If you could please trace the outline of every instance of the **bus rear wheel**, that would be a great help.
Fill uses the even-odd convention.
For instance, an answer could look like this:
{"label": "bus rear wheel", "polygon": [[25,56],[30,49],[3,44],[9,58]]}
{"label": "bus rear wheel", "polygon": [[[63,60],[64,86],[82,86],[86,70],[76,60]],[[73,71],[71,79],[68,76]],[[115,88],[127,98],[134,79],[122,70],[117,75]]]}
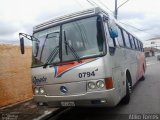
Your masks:
{"label": "bus rear wheel", "polygon": [[145,68],[143,64],[143,71],[144,73],[140,79],[140,81],[144,81],[145,79],[145,75],[144,77],[145,72]]}
{"label": "bus rear wheel", "polygon": [[121,103],[127,105],[125,104],[129,104],[130,100],[130,95],[132,91],[132,86],[130,82],[129,82],[127,78],[126,83],[126,94],[124,98],[122,99]]}
{"label": "bus rear wheel", "polygon": [[144,74],[140,79],[140,81],[144,81],[145,79]]}

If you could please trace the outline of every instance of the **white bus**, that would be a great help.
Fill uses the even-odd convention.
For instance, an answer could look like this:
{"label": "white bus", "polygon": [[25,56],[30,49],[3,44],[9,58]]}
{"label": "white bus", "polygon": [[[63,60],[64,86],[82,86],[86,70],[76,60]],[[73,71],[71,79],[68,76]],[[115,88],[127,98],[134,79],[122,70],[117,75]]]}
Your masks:
{"label": "white bus", "polygon": [[132,90],[132,86],[140,79],[144,79],[144,77],[146,66],[142,42],[136,37],[121,26],[118,22],[108,15],[105,11],[98,7],[63,16],[46,22],[34,27],[32,36],[24,33],[19,33],[20,37],[21,53],[24,54],[24,37],[32,41],[33,56],[32,57],[32,79],[34,96],[34,100],[38,103],[55,107],[78,106],[116,106],[121,101],[126,104],[128,104],[130,100],[130,94]]}

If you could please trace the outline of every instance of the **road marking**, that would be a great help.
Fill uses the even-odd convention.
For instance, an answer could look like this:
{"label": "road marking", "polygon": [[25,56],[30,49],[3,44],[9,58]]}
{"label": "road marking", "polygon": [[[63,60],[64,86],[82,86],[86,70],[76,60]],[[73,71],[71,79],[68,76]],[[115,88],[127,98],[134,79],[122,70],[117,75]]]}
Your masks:
{"label": "road marking", "polygon": [[43,113],[42,115],[38,117],[33,119],[34,120],[40,120],[44,118],[46,116],[52,113],[52,111],[44,111],[44,115]]}

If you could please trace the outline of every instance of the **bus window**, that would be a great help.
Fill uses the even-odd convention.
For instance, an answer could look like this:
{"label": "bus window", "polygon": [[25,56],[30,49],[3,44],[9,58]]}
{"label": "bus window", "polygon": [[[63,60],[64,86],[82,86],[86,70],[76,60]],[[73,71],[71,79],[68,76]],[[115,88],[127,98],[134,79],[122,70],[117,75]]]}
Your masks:
{"label": "bus window", "polygon": [[137,43],[135,38],[133,37],[132,37],[135,45],[135,49],[137,49]]}
{"label": "bus window", "polygon": [[143,43],[142,44],[142,52],[144,52]]}
{"label": "bus window", "polygon": [[128,33],[125,32],[127,31],[123,31],[124,39],[125,39],[126,47],[131,48],[131,45],[129,39]]}
{"label": "bus window", "polygon": [[140,48],[139,43],[137,39],[138,51]]}
{"label": "bus window", "polygon": [[122,30],[119,26],[117,30],[118,30],[118,39],[117,37],[118,41],[118,42],[120,46],[124,46],[124,43],[122,35]]}
{"label": "bus window", "polygon": [[140,41],[138,41],[139,47],[139,51],[141,51],[141,46]]}
{"label": "bus window", "polygon": [[140,46],[142,52],[143,51],[142,42],[140,42]]}
{"label": "bus window", "polygon": [[139,50],[139,46],[138,41],[139,40],[135,39],[136,47],[137,45],[137,50]]}
{"label": "bus window", "polygon": [[132,35],[129,35],[129,37],[131,44],[132,48],[135,49],[136,48],[135,45]]}
{"label": "bus window", "polygon": [[115,44],[113,39],[110,37],[107,23],[105,23],[105,28],[107,33],[106,34],[108,42],[109,47],[113,47],[117,45]]}
{"label": "bus window", "polygon": [[141,41],[139,41],[140,47],[140,51],[142,51],[142,45]]}

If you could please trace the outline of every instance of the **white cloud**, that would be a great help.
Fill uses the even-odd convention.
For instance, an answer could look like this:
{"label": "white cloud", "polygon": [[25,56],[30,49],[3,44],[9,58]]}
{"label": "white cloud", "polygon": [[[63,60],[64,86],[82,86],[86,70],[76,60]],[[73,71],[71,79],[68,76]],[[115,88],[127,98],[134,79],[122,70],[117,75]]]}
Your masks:
{"label": "white cloud", "polygon": [[[0,33],[0,41],[3,40],[18,40],[18,33],[21,32],[26,32],[30,34],[32,34],[32,30],[33,26],[45,21],[65,14],[84,9],[91,7],[93,5],[89,4],[86,0],[31,0],[7,0],[3,1],[1,0],[0,9],[0,24],[1,28]],[[160,25],[159,21],[160,21],[159,15],[160,17],[160,1],[158,0],[129,0],[126,4],[119,8],[119,17],[118,17],[121,21],[132,25],[138,28],[143,29],[147,29],[147,33],[137,31],[133,29],[131,30],[138,36],[146,39],[150,37],[154,37],[151,34],[160,34],[159,31]],[[100,6],[104,8],[106,7],[100,3],[104,3],[110,10],[114,11],[114,1],[116,0],[92,0],[95,2]],[[118,5],[122,4],[125,0],[118,0]],[[148,31],[150,34],[147,34]]]}

